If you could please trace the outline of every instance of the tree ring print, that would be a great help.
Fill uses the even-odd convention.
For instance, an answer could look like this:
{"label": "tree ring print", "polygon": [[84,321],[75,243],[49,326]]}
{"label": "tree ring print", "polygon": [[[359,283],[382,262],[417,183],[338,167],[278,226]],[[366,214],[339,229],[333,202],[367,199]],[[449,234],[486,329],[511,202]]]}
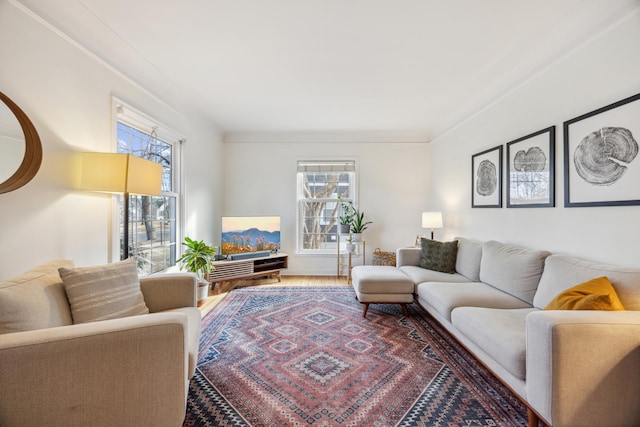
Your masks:
{"label": "tree ring print", "polygon": [[496,191],[497,187],[497,172],[496,167],[494,163],[488,160],[483,160],[479,165],[477,172],[477,178],[476,189],[477,193],[483,196],[488,196],[492,194]]}
{"label": "tree ring print", "polygon": [[516,153],[514,157],[514,170],[521,172],[541,172],[545,170],[547,161],[546,155],[540,147],[530,147],[527,151],[521,150]]}
{"label": "tree ring print", "polygon": [[621,127],[604,127],[587,135],[578,145],[574,154],[574,163],[576,171],[581,178],[588,183],[598,186],[606,186],[611,185],[618,181],[627,170],[629,164],[634,160],[638,153],[638,144],[629,130]]}

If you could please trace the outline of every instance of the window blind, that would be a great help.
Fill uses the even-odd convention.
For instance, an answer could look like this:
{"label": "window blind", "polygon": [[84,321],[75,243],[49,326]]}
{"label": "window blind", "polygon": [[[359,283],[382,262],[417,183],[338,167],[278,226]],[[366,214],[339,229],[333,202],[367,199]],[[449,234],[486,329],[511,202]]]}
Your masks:
{"label": "window blind", "polygon": [[355,172],[355,161],[297,161],[297,172]]}

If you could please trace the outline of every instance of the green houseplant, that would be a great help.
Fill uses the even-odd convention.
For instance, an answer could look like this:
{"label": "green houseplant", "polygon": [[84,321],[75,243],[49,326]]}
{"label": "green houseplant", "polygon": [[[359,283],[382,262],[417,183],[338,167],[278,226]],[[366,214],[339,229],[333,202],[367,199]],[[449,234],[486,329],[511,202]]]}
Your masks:
{"label": "green houseplant", "polygon": [[200,305],[208,296],[209,283],[206,278],[206,274],[215,269],[213,263],[215,260],[215,255],[217,250],[217,246],[209,246],[203,240],[198,241],[185,236],[182,245],[187,248],[184,253],[176,262],[182,263],[182,267],[187,270],[196,274],[198,278],[198,304]]}
{"label": "green houseplant", "polygon": [[353,220],[352,211],[353,205],[351,201],[344,201],[340,195],[338,197],[342,211],[339,217],[339,234],[348,234],[351,228]]}
{"label": "green houseplant", "polygon": [[373,223],[372,221],[365,221],[365,213],[358,210],[359,209],[352,206],[351,209],[352,216],[351,231],[353,235],[353,241],[360,241],[360,236],[363,231],[367,229],[369,225]]}

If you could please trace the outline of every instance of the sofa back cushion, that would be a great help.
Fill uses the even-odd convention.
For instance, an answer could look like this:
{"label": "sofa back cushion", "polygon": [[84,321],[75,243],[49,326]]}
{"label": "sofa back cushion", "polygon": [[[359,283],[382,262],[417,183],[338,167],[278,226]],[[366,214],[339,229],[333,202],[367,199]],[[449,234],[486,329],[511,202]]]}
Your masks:
{"label": "sofa back cushion", "polygon": [[602,276],[606,276],[613,286],[622,304],[626,310],[640,310],[640,269],[625,268],[612,265],[598,264],[577,258],[561,255],[552,255],[546,259],[545,266],[538,289],[533,301],[535,307],[543,309],[559,294],[565,290],[586,281]]}
{"label": "sofa back cushion", "polygon": [[530,304],[532,304],[544,267],[544,261],[550,253],[546,251],[528,249],[495,241],[488,241],[483,244],[480,272],[480,280]]}
{"label": "sofa back cushion", "polygon": [[458,249],[455,269],[457,273],[462,275],[474,282],[480,281],[480,277],[479,277],[483,243],[477,240],[457,237],[453,240],[458,240]]}
{"label": "sofa back cushion", "polygon": [[11,279],[0,281],[0,334],[2,334],[71,325],[72,321],[70,310],[63,284],[58,272],[59,267],[72,267],[74,262],[67,260],[54,260],[34,268],[29,271]]}

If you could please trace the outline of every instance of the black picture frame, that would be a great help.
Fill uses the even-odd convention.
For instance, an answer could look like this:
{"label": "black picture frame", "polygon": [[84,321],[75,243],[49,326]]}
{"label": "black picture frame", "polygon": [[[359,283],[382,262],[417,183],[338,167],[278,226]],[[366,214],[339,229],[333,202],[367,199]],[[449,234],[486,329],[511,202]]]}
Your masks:
{"label": "black picture frame", "polygon": [[472,155],[471,168],[471,188],[472,208],[502,208],[502,170],[503,146],[500,145],[476,154]]}
{"label": "black picture frame", "polygon": [[635,138],[640,138],[640,93],[564,122],[564,183],[565,207],[617,206],[640,205],[640,157],[638,153],[638,142]]}
{"label": "black picture frame", "polygon": [[555,126],[551,126],[507,143],[506,155],[507,159],[506,174],[506,198],[507,208],[555,207]]}

